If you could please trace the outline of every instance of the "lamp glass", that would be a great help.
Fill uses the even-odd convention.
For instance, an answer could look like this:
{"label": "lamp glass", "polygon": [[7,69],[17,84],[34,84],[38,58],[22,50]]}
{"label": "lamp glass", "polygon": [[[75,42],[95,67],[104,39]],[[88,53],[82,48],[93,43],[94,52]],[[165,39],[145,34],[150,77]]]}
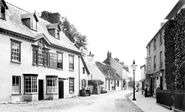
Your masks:
{"label": "lamp glass", "polygon": [[135,71],[137,66],[138,65],[132,64],[134,65],[131,65],[132,70]]}

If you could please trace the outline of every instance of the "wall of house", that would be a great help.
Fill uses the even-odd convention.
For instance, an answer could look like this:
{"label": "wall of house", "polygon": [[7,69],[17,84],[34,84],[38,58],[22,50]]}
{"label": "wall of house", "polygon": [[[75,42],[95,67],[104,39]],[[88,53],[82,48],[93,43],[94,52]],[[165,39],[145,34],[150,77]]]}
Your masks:
{"label": "wall of house", "polygon": [[86,81],[86,88],[85,86],[86,90],[88,86],[88,81],[91,77],[91,75],[89,73],[88,75],[86,69],[84,74],[83,72],[83,68],[84,66],[80,58],[80,83],[79,81],[80,87],[80,91],[82,88],[82,80],[85,79]]}
{"label": "wall of house", "polygon": [[[159,31],[156,35],[155,38],[156,42],[156,46],[154,50],[154,39],[152,39],[152,40],[147,47],[147,57],[151,57],[151,74],[155,75],[152,78],[154,82],[154,92],[155,92],[157,88],[160,84],[160,73],[162,72],[163,74],[163,89],[166,89],[165,78],[164,79],[165,75],[165,74],[166,73],[161,71],[162,68],[164,71],[165,67],[165,57],[164,53],[165,55],[164,40],[164,31],[165,30],[161,29],[162,32]],[[162,65],[160,62],[160,52],[162,51],[163,58],[162,61]],[[156,56],[156,68],[154,68],[154,56]],[[162,42],[160,42],[160,36],[162,36]],[[146,65],[147,67],[147,64]]]}
{"label": "wall of house", "polygon": [[145,73],[145,65],[144,65],[140,68],[141,72],[141,80],[144,80],[146,78]]}
{"label": "wall of house", "polygon": [[[123,69],[121,65],[119,64],[117,64],[119,63],[111,58],[109,59],[111,59],[110,62],[111,63],[110,66],[115,69],[117,74],[122,78],[123,78]],[[121,89],[123,89],[123,81],[121,81]]]}
{"label": "wall of house", "polygon": [[[23,74],[38,74],[38,78],[37,79],[43,79],[44,81],[44,99],[46,99],[49,97],[46,93],[46,75],[57,75],[59,79],[60,78],[65,78],[74,77],[75,79],[75,85],[74,90],[75,90],[74,94],[70,94],[69,91],[69,80],[64,80],[64,96],[65,98],[75,96],[79,94],[79,82],[78,84],[79,78],[79,72],[78,63],[79,65],[78,57],[77,55],[64,51],[60,51],[63,52],[63,70],[59,70],[51,68],[49,68],[41,66],[33,66],[32,63],[32,55],[33,57],[32,51],[32,47],[30,42],[18,39],[5,35],[0,34],[0,46],[2,50],[1,49],[0,56],[1,60],[0,61],[0,74],[1,78],[0,85],[0,101],[18,100],[22,100],[27,98],[31,95],[25,95],[24,92],[24,78]],[[11,63],[11,47],[10,43],[11,43],[10,39],[21,41],[21,64],[13,63]],[[21,77],[21,93],[20,97],[16,96],[14,97],[12,94],[12,75],[16,75]],[[69,71],[69,59],[68,54],[74,55],[74,72]],[[31,96],[32,98],[30,99],[37,100],[38,100],[38,95],[33,95]],[[50,52],[56,53],[57,49],[50,48]],[[58,93],[57,95],[53,95],[53,99],[58,99]],[[37,86],[38,84],[38,80],[37,81]],[[57,88],[58,90],[58,86],[57,84]]]}
{"label": "wall of house", "polygon": [[[116,87],[115,85],[116,89],[117,90],[121,90],[121,80],[116,80]],[[119,82],[119,86],[118,84]]]}

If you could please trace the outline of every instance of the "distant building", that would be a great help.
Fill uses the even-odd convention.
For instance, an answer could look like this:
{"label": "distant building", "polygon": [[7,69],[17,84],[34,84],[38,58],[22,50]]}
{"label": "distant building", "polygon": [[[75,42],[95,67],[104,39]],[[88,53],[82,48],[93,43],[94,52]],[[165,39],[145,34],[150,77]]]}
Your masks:
{"label": "distant building", "polygon": [[116,70],[109,65],[99,62],[96,62],[97,67],[101,70],[104,75],[107,76],[105,80],[105,86],[106,84],[105,89],[109,91],[110,90],[121,90],[121,83],[122,79],[116,72]]}
{"label": "distant building", "polygon": [[117,74],[122,78],[121,84],[121,88],[123,91],[123,87],[125,90],[127,86],[128,88],[128,83],[125,81],[128,79],[128,75],[127,72],[129,72],[128,67],[126,66],[124,66],[120,63],[118,58],[113,59],[111,55],[112,55],[111,52],[108,51],[107,54],[107,58],[102,62],[104,63],[111,66],[111,67],[115,69]]}

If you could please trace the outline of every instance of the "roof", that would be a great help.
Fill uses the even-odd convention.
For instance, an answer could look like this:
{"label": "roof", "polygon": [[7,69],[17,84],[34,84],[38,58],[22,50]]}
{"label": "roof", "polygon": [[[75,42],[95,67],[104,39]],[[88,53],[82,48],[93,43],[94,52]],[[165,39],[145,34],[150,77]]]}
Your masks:
{"label": "roof", "polygon": [[81,59],[84,66],[88,74],[90,74],[90,72],[85,62],[83,57],[81,55]]}
{"label": "roof", "polygon": [[109,65],[112,64],[110,62],[110,58],[107,58],[102,62]]}
{"label": "roof", "polygon": [[[104,75],[96,65],[92,63],[88,63],[88,61],[86,64],[89,71],[92,75],[92,79],[90,80],[94,79],[93,80],[97,79],[97,80],[101,78],[97,78],[98,75],[98,77],[102,75],[103,77]],[[94,77],[95,76],[97,77]]]}
{"label": "roof", "polygon": [[43,34],[49,43],[47,45],[54,46],[63,50],[66,50],[70,52],[80,53],[80,52],[73,44],[65,35],[63,32],[60,32],[60,39],[57,39],[53,37],[53,36],[49,34],[47,27],[47,25],[50,25],[51,23],[37,16],[38,21],[37,24],[37,31],[32,30],[23,24],[21,18],[22,15],[26,15],[29,16],[33,14],[17,7],[6,2],[8,6],[9,9],[6,10],[6,20],[4,20],[0,19],[0,28],[5,30],[11,32],[21,35],[25,36],[25,37],[34,40],[32,41],[37,40],[35,39],[39,37],[37,36]]}
{"label": "roof", "polygon": [[185,4],[185,0],[179,0],[170,12],[170,13],[164,18],[169,20],[174,17],[183,6]]}
{"label": "roof", "polygon": [[122,80],[122,78],[117,74],[115,69],[110,66],[106,64],[104,64],[100,62],[95,62],[98,68],[101,70],[103,74],[111,79]]}
{"label": "roof", "polygon": [[146,47],[147,49],[147,46],[151,43],[153,39],[155,39],[157,35],[161,32],[161,29],[162,31],[164,27],[165,29],[165,27],[167,23],[167,21],[157,32],[154,36],[149,42]]}
{"label": "roof", "polygon": [[140,69],[144,67],[145,67],[145,63],[144,65],[140,66]]}
{"label": "roof", "polygon": [[124,64],[123,69],[125,69],[128,73],[129,71],[129,67],[125,65]]}

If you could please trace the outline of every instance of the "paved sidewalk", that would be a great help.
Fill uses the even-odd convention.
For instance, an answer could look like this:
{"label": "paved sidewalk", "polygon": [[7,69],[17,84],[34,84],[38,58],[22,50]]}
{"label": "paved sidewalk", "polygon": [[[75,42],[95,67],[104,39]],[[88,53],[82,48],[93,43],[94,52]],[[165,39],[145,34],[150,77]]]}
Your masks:
{"label": "paved sidewalk", "polygon": [[135,92],[135,96],[136,100],[134,101],[132,100],[133,96],[133,94],[129,96],[129,99],[143,111],[146,112],[173,112],[173,110],[170,110],[156,103],[156,99],[152,97],[144,97],[144,95],[142,95],[141,91],[139,92]]}

